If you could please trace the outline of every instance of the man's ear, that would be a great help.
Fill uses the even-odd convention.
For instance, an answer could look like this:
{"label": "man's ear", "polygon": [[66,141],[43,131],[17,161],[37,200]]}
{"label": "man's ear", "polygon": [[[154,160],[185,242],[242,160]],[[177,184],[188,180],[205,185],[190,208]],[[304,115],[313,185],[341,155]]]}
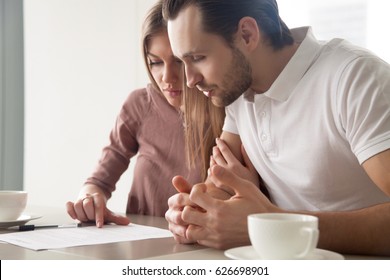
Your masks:
{"label": "man's ear", "polygon": [[260,41],[261,34],[259,28],[255,19],[251,17],[243,17],[239,22],[237,31],[236,36],[237,42],[244,48],[248,51],[253,51],[258,45]]}

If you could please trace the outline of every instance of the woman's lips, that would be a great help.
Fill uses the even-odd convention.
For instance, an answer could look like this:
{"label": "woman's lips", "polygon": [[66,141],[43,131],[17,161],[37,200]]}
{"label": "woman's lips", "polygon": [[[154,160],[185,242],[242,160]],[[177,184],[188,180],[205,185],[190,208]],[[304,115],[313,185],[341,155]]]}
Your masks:
{"label": "woman's lips", "polygon": [[180,96],[182,92],[182,90],[166,90],[166,93],[167,91],[169,95],[173,98]]}

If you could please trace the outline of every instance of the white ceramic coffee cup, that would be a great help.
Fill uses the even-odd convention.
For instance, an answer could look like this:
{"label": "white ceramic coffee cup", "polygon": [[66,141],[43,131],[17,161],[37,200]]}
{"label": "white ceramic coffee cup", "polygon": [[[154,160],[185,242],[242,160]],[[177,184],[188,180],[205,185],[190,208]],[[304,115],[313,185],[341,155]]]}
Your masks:
{"label": "white ceramic coffee cup", "polygon": [[314,216],[309,215],[286,213],[263,213],[261,214],[252,214],[248,216],[248,227],[250,240],[260,259],[302,259],[309,255],[317,246],[319,234],[318,225],[318,218]]}
{"label": "white ceramic coffee cup", "polygon": [[0,192],[0,222],[13,221],[18,219],[26,208],[27,200],[27,191],[19,191],[5,190]]}

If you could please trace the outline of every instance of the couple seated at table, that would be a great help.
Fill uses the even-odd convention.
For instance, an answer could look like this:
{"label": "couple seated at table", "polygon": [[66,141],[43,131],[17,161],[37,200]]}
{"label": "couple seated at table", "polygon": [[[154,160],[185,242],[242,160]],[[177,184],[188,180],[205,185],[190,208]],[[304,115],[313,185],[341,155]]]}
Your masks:
{"label": "couple seated at table", "polygon": [[[111,144],[103,150],[103,154],[96,171],[87,182],[76,201],[67,203],[69,215],[80,220],[96,220],[97,226],[102,226],[104,221],[126,224],[129,220],[106,209],[106,202],[115,188],[115,183],[126,168],[132,155],[139,154],[133,184],[129,196],[127,212],[157,215],[165,215],[176,240],[181,243],[196,243],[217,248],[227,248],[248,244],[247,216],[252,213],[271,212],[291,212],[308,213],[318,217],[320,230],[319,247],[345,253],[390,255],[390,130],[390,66],[367,51],[339,39],[321,43],[315,39],[310,28],[289,29],[279,16],[276,0],[215,1],[209,5],[207,1],[166,0],[158,2],[144,22],[144,54],[153,86],[133,92],[126,101],[110,136]],[[152,16],[160,26],[148,33]],[[183,87],[182,66],[185,71],[187,87]],[[199,183],[205,170],[209,174],[204,183]],[[223,107],[227,108],[222,130]],[[211,148],[213,139],[218,138],[216,146]],[[173,184],[179,193],[169,183],[174,175]],[[268,196],[261,191],[263,186],[267,190]]]}

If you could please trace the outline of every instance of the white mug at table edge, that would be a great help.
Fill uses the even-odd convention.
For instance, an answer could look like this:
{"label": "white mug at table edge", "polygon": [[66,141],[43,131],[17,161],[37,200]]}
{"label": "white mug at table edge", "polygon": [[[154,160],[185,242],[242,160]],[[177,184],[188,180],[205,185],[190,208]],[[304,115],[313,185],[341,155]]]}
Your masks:
{"label": "white mug at table edge", "polygon": [[28,194],[26,191],[6,190],[0,190],[0,222],[4,222],[17,220],[22,214],[26,207],[27,203]]}
{"label": "white mug at table edge", "polygon": [[255,250],[261,259],[302,259],[309,255],[317,246],[319,234],[318,225],[318,218],[312,215],[288,213],[260,213],[258,214],[252,214],[248,216],[248,229],[250,240]]}

